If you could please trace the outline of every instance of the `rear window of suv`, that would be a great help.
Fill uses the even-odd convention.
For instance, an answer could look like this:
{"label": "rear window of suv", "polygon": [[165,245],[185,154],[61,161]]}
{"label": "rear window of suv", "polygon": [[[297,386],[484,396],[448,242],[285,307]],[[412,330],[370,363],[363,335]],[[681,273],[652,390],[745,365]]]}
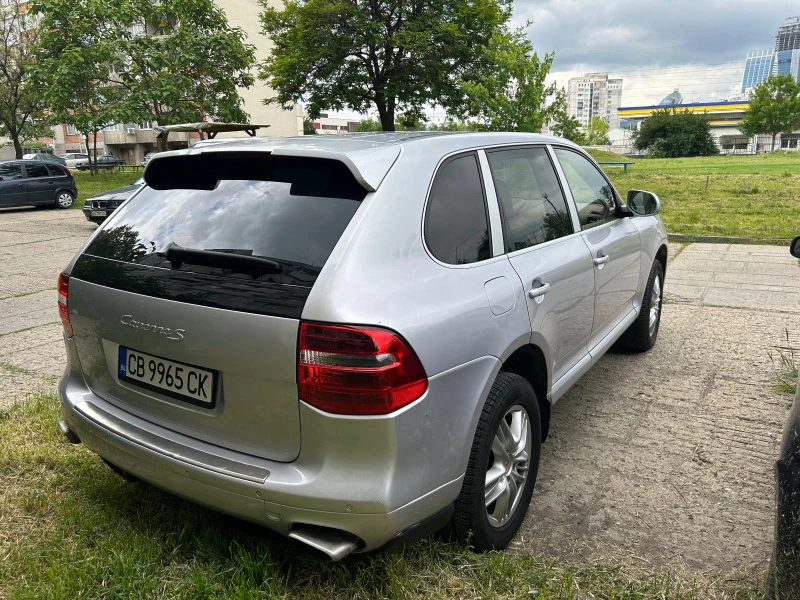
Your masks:
{"label": "rear window of suv", "polygon": [[[265,153],[214,153],[195,156],[188,155],[160,158],[149,165],[145,179],[148,185],[111,218],[85,251],[85,255],[147,267],[269,283],[311,287],[366,193],[345,165],[334,160],[271,156]],[[257,273],[228,268],[224,265],[171,263],[167,258],[165,250],[170,244],[186,249],[253,256],[278,262],[281,272]]]}

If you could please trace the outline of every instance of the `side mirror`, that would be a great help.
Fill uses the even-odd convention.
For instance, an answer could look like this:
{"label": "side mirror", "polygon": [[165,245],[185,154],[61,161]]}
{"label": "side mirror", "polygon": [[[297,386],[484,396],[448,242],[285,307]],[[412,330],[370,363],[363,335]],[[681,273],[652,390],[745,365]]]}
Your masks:
{"label": "side mirror", "polygon": [[800,258],[800,236],[796,236],[793,240],[790,245],[790,251],[791,255],[797,258]]}
{"label": "side mirror", "polygon": [[627,194],[627,206],[635,215],[646,216],[652,216],[657,215],[660,211],[660,199],[656,194],[641,190],[630,190]]}

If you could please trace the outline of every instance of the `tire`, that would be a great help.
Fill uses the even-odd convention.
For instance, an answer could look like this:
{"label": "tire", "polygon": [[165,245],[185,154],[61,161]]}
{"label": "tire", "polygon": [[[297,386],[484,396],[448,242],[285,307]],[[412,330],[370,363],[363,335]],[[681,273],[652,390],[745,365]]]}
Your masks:
{"label": "tire", "polygon": [[664,280],[663,269],[660,261],[655,260],[652,266],[643,298],[641,311],[637,318],[621,337],[620,341],[624,347],[635,352],[644,352],[650,350],[655,344],[659,330],[663,299],[663,284]]}
{"label": "tire", "polygon": [[55,203],[56,207],[63,209],[68,209],[73,205],[75,198],[70,192],[62,190],[57,193]]}
{"label": "tire", "polygon": [[[461,492],[456,502],[451,528],[456,537],[469,542],[474,549],[479,551],[500,550],[506,547],[517,532],[526,514],[537,476],[541,443],[541,424],[536,394],[527,380],[518,375],[500,371],[492,386],[478,423]],[[487,476],[496,476],[496,483],[489,489],[493,497],[499,493],[494,501],[487,504],[486,499]],[[503,445],[501,423],[505,423],[504,429],[510,429],[511,439]],[[511,447],[511,456],[505,454],[505,461],[498,460],[498,445],[504,453]],[[514,432],[527,431],[527,439],[514,440]],[[527,450],[527,461],[521,458]]]}

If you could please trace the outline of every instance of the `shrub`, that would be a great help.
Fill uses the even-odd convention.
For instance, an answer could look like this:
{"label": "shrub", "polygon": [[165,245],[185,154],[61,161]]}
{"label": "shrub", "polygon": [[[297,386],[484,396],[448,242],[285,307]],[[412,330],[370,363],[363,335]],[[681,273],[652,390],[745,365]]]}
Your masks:
{"label": "shrub", "polygon": [[679,112],[672,107],[654,112],[643,124],[640,130],[634,133],[634,146],[640,150],[647,150],[652,157],[661,158],[668,158],[717,154],[718,149],[711,133],[709,123],[705,115],[694,114],[687,111]]}

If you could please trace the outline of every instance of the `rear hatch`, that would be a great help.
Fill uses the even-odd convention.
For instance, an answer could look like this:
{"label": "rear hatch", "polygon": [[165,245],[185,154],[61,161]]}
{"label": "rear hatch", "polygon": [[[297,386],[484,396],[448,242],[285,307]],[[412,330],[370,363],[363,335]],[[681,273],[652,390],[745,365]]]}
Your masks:
{"label": "rear hatch", "polygon": [[148,168],[146,187],[113,215],[76,261],[70,274],[69,309],[79,358],[87,384],[95,394],[117,406],[160,425],[229,449],[281,461],[292,461],[300,451],[300,427],[296,376],[297,338],[300,315],[314,282],[366,193],[343,163],[326,159],[270,156],[267,152],[225,153],[157,157]]}

